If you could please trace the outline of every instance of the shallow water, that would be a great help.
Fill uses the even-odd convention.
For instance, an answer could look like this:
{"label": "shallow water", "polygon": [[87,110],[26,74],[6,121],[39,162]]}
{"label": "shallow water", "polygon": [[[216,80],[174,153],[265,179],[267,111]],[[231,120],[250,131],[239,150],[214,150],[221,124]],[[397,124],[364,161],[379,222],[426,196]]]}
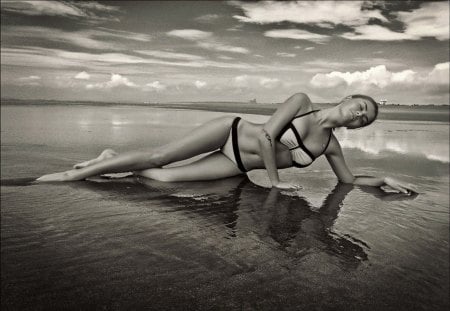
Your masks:
{"label": "shallow water", "polygon": [[[250,172],[249,178],[238,177],[212,182],[168,183],[132,178],[113,179],[99,178],[74,183],[34,184],[30,179],[45,173],[67,169],[74,163],[94,156],[109,146],[120,151],[147,146],[157,146],[182,136],[187,130],[224,113],[125,107],[53,106],[3,106],[1,110],[1,251],[2,309],[143,309],[209,309],[228,310],[321,309],[446,310],[449,306],[449,217],[448,124],[435,122],[379,121],[367,129],[355,131],[336,131],[349,165],[357,175],[392,175],[417,185],[420,194],[411,196],[385,192],[378,188],[349,186],[338,183],[325,160],[320,158],[309,168],[281,170],[282,179],[300,183],[304,188],[296,192],[270,191],[264,171]],[[253,115],[241,115],[255,122],[263,122],[268,117]]]}

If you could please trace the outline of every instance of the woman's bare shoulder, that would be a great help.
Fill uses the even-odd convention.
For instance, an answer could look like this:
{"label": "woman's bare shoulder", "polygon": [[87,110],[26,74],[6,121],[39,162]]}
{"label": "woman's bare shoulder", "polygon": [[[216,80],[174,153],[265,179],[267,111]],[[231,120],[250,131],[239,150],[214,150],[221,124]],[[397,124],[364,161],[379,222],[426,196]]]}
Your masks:
{"label": "woman's bare shoulder", "polygon": [[298,93],[294,95],[296,95],[303,98],[302,103],[302,105],[300,105],[299,109],[296,115],[297,116],[304,114],[313,110],[317,110],[314,105],[310,99],[307,94],[303,93]]}

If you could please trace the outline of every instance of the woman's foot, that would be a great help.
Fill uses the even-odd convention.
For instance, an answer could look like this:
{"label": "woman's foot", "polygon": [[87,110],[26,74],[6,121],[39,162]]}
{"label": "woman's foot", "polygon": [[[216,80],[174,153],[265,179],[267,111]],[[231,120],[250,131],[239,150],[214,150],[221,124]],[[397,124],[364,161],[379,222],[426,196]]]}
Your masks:
{"label": "woman's foot", "polygon": [[117,155],[118,153],[111,149],[105,149],[98,157],[81,163],[76,164],[72,167],[75,169],[78,169],[86,167],[102,161],[106,159],[111,158]]}

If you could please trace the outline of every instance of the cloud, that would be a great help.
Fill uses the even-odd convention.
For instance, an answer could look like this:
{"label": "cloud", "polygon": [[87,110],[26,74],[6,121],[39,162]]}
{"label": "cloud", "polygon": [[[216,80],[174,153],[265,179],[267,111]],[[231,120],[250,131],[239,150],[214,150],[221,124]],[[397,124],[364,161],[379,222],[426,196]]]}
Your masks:
{"label": "cloud", "polygon": [[276,55],[281,57],[285,57],[292,58],[296,56],[296,54],[283,52],[277,52]]}
{"label": "cloud", "polygon": [[378,9],[374,9],[370,10],[363,7],[364,1],[294,1],[284,2],[266,1],[264,2],[231,2],[231,4],[240,8],[243,10],[244,16],[237,15],[233,16],[237,20],[248,23],[267,24],[284,22],[288,22],[304,24],[315,24],[324,27],[329,28],[331,23],[332,25],[343,24],[353,26],[366,24],[370,18],[375,18],[386,22],[387,20]]}
{"label": "cloud", "polygon": [[151,58],[146,58],[120,53],[102,53],[98,54],[94,53],[70,52],[58,49],[51,49],[34,47],[14,48],[2,48],[0,53],[2,66],[6,65],[45,68],[57,68],[82,67],[101,72],[110,72],[114,70],[118,64],[125,65],[147,64],[162,65],[181,67],[202,68],[212,67],[219,68],[250,69],[255,66],[244,63],[229,63],[204,60],[177,62]]}
{"label": "cloud", "polygon": [[415,72],[411,70],[405,70],[397,73],[388,71],[384,65],[380,65],[375,67],[372,67],[365,71],[345,72],[334,71],[326,74],[316,74],[310,81],[311,85],[318,88],[322,88],[335,87],[341,84],[344,84],[350,86],[356,84],[364,86],[376,86],[380,88],[383,88],[387,86],[391,83],[401,83],[414,81]]}
{"label": "cloud", "polygon": [[314,47],[307,47],[303,50],[306,51],[313,50],[316,48]]}
{"label": "cloud", "polygon": [[268,89],[272,89],[279,86],[281,83],[279,79],[275,78],[260,78],[260,80],[259,82],[261,86]]}
{"label": "cloud", "polygon": [[[263,24],[269,24],[287,22],[320,26],[326,28],[332,28],[336,25],[340,24],[354,27],[354,31],[340,35],[344,38],[352,40],[396,41],[401,40],[418,40],[425,37],[433,37],[439,40],[449,40],[449,7],[447,1],[423,3],[420,8],[407,12],[390,13],[393,17],[405,25],[403,31],[395,31],[377,24],[368,24],[370,19],[377,19],[385,23],[389,22],[381,13],[381,11],[363,1],[301,1],[283,2],[267,1],[265,2],[230,2],[243,10],[244,16],[237,15],[233,16],[241,22]],[[308,33],[275,33],[275,36],[267,35],[267,31],[265,36],[310,40]],[[327,40],[322,37],[322,41]]]}
{"label": "cloud", "polygon": [[33,75],[29,75],[31,76],[21,77],[18,79],[19,83],[17,84],[24,86],[39,86],[40,84],[41,77],[39,76]]}
{"label": "cloud", "polygon": [[148,83],[145,85],[144,90],[147,91],[152,91],[161,92],[166,90],[167,88],[167,86],[161,83],[159,82],[161,81],[153,81],[155,82]]}
{"label": "cloud", "polygon": [[234,58],[224,55],[219,55],[218,58],[220,59],[227,60],[231,60]]}
{"label": "cloud", "polygon": [[194,84],[197,89],[201,89],[205,87],[208,84],[204,81],[197,80]]}
{"label": "cloud", "polygon": [[398,12],[399,19],[406,24],[405,34],[414,38],[430,37],[434,37],[439,40],[449,40],[449,6],[448,2],[432,2],[430,3],[425,3],[418,9],[411,12]]}
{"label": "cloud", "polygon": [[194,29],[182,29],[180,30],[174,30],[167,32],[167,35],[174,37],[178,37],[183,39],[195,41],[212,37],[212,33]]}
{"label": "cloud", "polygon": [[430,73],[426,76],[425,81],[427,81],[427,83],[441,85],[447,86],[447,90],[448,90],[449,78],[449,73],[450,75],[449,68],[449,62],[445,62],[447,63],[442,63],[436,64]]}
{"label": "cloud", "polygon": [[118,17],[113,17],[112,13],[120,12],[118,8],[114,6],[105,5],[94,2],[73,2],[51,1],[2,1],[2,11],[33,16],[59,16],[73,18],[81,18],[91,22],[114,21],[119,21]]}
{"label": "cloud", "polygon": [[210,50],[212,50],[224,52],[228,52],[244,54],[248,54],[249,50],[245,48],[226,45],[218,42],[214,42],[210,41],[212,42],[198,42],[197,45],[203,48]]}
{"label": "cloud", "polygon": [[133,88],[137,87],[137,85],[126,78],[119,74],[112,73],[111,76],[110,81],[91,84],[86,85],[87,90],[88,89],[110,89],[122,86]]}
{"label": "cloud", "polygon": [[270,30],[265,32],[264,34],[266,37],[279,38],[286,38],[300,40],[305,40],[312,41],[318,43],[322,43],[330,39],[330,37],[326,35],[322,35],[309,32],[304,30],[296,29],[279,29],[277,30]]}
{"label": "cloud", "polygon": [[218,18],[219,20],[220,16],[216,14],[208,14],[200,16],[194,19],[197,21],[203,23],[210,23],[215,22]]}
{"label": "cloud", "polygon": [[153,56],[159,58],[173,59],[190,60],[199,60],[203,59],[203,57],[196,55],[191,54],[177,53],[165,51],[151,50],[136,50],[135,52],[146,55]]}
{"label": "cloud", "polygon": [[18,78],[20,79],[18,80],[25,81],[33,81],[40,80],[41,78],[40,76],[32,75],[31,76],[25,77]]}
{"label": "cloud", "polygon": [[379,25],[361,25],[355,28],[354,32],[347,32],[341,36],[350,40],[367,40],[386,41],[409,40],[419,40],[425,37],[433,37],[439,40],[449,40],[449,7],[447,2],[432,2],[430,3],[425,3],[418,9],[408,12],[397,12],[398,18],[405,26],[403,32],[396,32]]}
{"label": "cloud", "polygon": [[272,89],[281,86],[282,84],[280,80],[276,78],[271,78],[262,76],[246,75],[239,75],[241,76],[237,76],[232,79],[232,85],[235,87],[247,89],[250,88],[255,88],[257,89],[261,87],[268,89]]}
{"label": "cloud", "polygon": [[395,32],[389,29],[379,25],[366,25],[360,26],[355,28],[355,33],[349,32],[345,33],[340,36],[350,40],[363,40],[386,41],[411,40],[415,39],[414,38],[404,33],[400,32]]}
{"label": "cloud", "polygon": [[417,85],[431,86],[436,85],[443,85],[448,86],[449,80],[449,63],[444,63],[436,64],[432,70],[428,73],[424,73],[420,74],[410,69],[394,72],[387,69],[385,65],[380,65],[369,68],[365,71],[343,72],[335,71],[325,74],[321,73],[314,75],[310,81],[311,85],[317,88],[329,88],[336,87],[340,85],[349,86],[353,86],[365,88],[375,87],[381,89],[391,86],[399,87],[400,86],[405,86],[407,87]]}
{"label": "cloud", "polygon": [[113,39],[129,40],[147,42],[151,40],[151,36],[144,34],[124,31],[120,31],[104,28],[93,29],[89,30],[73,31],[70,32],[52,28],[33,26],[12,26],[2,28],[2,36],[6,36],[37,39],[68,43],[90,49],[97,49],[120,50],[129,48],[129,46],[124,43],[123,44]]}
{"label": "cloud", "polygon": [[87,73],[87,72],[83,71],[76,74],[74,78],[76,79],[85,80],[89,80],[91,76]]}
{"label": "cloud", "polygon": [[224,44],[219,42],[213,38],[213,33],[194,29],[182,29],[180,30],[173,30],[168,32],[167,35],[174,37],[178,37],[184,39],[196,42],[198,46],[205,49],[218,51],[223,52],[228,52],[244,54],[248,54],[249,50],[243,47],[237,47]]}

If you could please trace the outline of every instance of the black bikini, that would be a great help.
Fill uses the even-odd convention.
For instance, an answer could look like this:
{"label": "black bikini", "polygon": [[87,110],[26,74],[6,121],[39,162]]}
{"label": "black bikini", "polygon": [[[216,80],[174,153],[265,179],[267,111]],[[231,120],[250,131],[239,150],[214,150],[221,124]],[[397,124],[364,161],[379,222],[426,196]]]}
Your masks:
{"label": "black bikini", "polygon": [[277,140],[284,145],[289,148],[293,161],[293,166],[301,168],[306,167],[313,163],[316,158],[321,155],[325,152],[328,146],[331,139],[332,132],[330,129],[329,137],[324,149],[322,151],[317,157],[304,145],[300,135],[297,129],[293,123],[293,120],[311,114],[320,110],[313,110],[298,116],[296,116],[282,129],[280,133],[277,137]]}
{"label": "black bikini", "polygon": [[[310,150],[305,146],[297,129],[293,124],[293,120],[311,114],[320,110],[313,110],[298,116],[295,116],[281,131],[277,138],[278,141],[289,148],[293,160],[292,162],[292,166],[301,168],[309,166],[318,157],[314,156]],[[237,116],[233,121],[228,139],[221,149],[222,153],[238,166],[237,167],[244,173],[247,171],[242,161],[240,154],[238,140],[238,125],[241,118]],[[319,156],[325,152],[331,140],[332,131],[330,129],[328,140],[325,147]]]}
{"label": "black bikini", "polygon": [[243,164],[240,154],[238,140],[238,125],[241,118],[237,116],[233,121],[231,128],[230,133],[226,142],[221,149],[222,153],[238,166],[237,167],[243,172],[246,173],[247,171]]}

